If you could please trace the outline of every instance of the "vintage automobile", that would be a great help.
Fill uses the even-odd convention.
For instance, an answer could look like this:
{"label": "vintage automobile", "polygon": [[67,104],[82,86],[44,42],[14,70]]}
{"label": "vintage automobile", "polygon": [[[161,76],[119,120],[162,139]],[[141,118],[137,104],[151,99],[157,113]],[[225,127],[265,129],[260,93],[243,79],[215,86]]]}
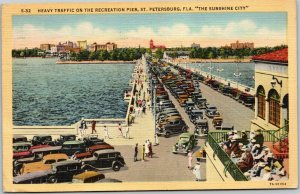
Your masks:
{"label": "vintage automobile", "polygon": [[99,150],[94,152],[93,157],[87,158],[81,160],[83,165],[85,165],[84,169],[94,168],[101,169],[112,169],[115,171],[119,171],[121,167],[124,167],[126,163],[125,163],[124,159],[121,155],[120,152],[114,150],[108,149],[104,150]]}
{"label": "vintage automobile", "polygon": [[204,119],[197,119],[195,122],[195,129],[194,134],[201,137],[202,136],[204,136],[208,134],[209,128],[208,121],[205,117]]}
{"label": "vintage automobile", "polygon": [[221,126],[219,127],[218,128],[218,129],[223,130],[233,131],[234,129],[234,125],[233,125],[229,123],[223,122]]}
{"label": "vintage automobile", "polygon": [[85,158],[92,157],[94,152],[99,150],[110,149],[114,149],[114,147],[104,142],[101,144],[100,144],[89,147],[87,152],[81,153],[75,153],[75,158],[77,159],[81,159]]}
{"label": "vintage automobile", "polygon": [[45,147],[51,147],[48,145],[39,145],[35,146],[31,146],[29,150],[27,151],[13,153],[13,159],[17,159],[17,160],[25,158],[33,157],[33,153],[32,152],[33,150]]}
{"label": "vintage automobile", "polygon": [[201,119],[203,118],[205,111],[203,110],[197,109],[195,109],[191,111],[189,115],[189,117],[192,123],[193,121],[193,124],[196,120],[200,118]]}
{"label": "vintage automobile", "polygon": [[173,112],[171,113],[163,114],[156,118],[159,123],[161,120],[163,120],[168,117],[179,116],[181,115],[177,112]]}
{"label": "vintage automobile", "polygon": [[86,136],[83,138],[83,140],[85,143],[86,147],[88,147],[99,144],[101,144],[105,141],[102,139],[98,138],[98,135],[96,134],[90,134]]}
{"label": "vintage automobile", "polygon": [[56,140],[55,144],[59,146],[60,146],[66,141],[75,141],[76,139],[76,135],[70,134],[66,134],[68,135],[60,135],[60,138]]}
{"label": "vintage automobile", "polygon": [[212,122],[213,126],[217,129],[221,129],[220,128],[223,122],[223,118],[219,116],[217,116],[213,118]]}
{"label": "vintage automobile", "polygon": [[160,120],[159,125],[163,126],[164,125],[170,121],[173,120],[178,120],[183,118],[179,115],[175,115],[177,116],[170,116],[163,118],[165,119]]}
{"label": "vintage automobile", "polygon": [[42,145],[49,144],[47,145],[52,145],[55,143],[52,141],[52,137],[49,135],[36,135],[38,136],[33,136],[32,140],[31,141],[32,145]]}
{"label": "vintage automobile", "polygon": [[196,105],[199,109],[206,109],[206,107],[207,99],[203,98],[197,98],[195,99],[194,100],[194,101]]}
{"label": "vintage automobile", "polygon": [[93,183],[99,181],[103,179],[105,179],[105,175],[99,172],[95,171],[87,171],[85,172],[84,172],[80,174],[74,175],[72,181],[72,183]]}
{"label": "vintage automobile", "polygon": [[13,135],[13,143],[26,142],[28,141],[26,136],[18,135]]}
{"label": "vintage automobile", "polygon": [[166,109],[165,109],[159,113],[157,114],[157,118],[158,118],[162,115],[172,113],[178,113],[177,109],[175,108],[168,108]]}
{"label": "vintage automobile", "polygon": [[84,141],[83,141],[77,140],[79,141],[68,141],[64,142],[61,149],[61,153],[65,153],[66,155],[71,156],[76,153],[81,153],[86,151],[86,146]]}
{"label": "vintage automobile", "polygon": [[63,160],[67,160],[70,158],[65,154],[51,154],[44,156],[42,160],[38,162],[27,163],[23,164],[23,166],[21,170],[21,174],[25,174],[29,173],[43,170],[47,170],[51,169],[51,164],[55,163],[56,162],[65,161]]}
{"label": "vintage automobile", "polygon": [[34,148],[31,152],[33,156],[32,157],[28,157],[24,158],[18,160],[19,163],[27,163],[39,161],[43,159],[43,157],[49,154],[53,154],[60,153],[61,149],[61,146],[46,146],[48,147],[43,147],[35,149]]}
{"label": "vintage automobile", "polygon": [[210,111],[212,110],[208,110],[206,111],[206,115],[208,118],[212,118],[220,116],[220,113],[218,111],[214,110]]}
{"label": "vintage automobile", "polygon": [[192,107],[195,107],[195,103],[193,101],[189,100],[185,102],[185,108],[184,106],[185,112],[188,108]]}
{"label": "vintage automobile", "polygon": [[169,135],[181,133],[184,132],[186,132],[188,127],[182,119],[174,119],[176,120],[172,120],[168,121],[165,125],[158,126],[158,129],[157,127],[156,132],[158,136],[163,135],[167,138],[171,136]]}
{"label": "vintage automobile", "polygon": [[13,143],[13,151],[14,153],[19,152],[21,152],[28,151],[32,145],[30,144],[32,143],[26,142],[16,142],[18,143]]}
{"label": "vintage automobile", "polygon": [[71,182],[74,175],[82,173],[83,171],[81,162],[76,160],[64,160],[66,161],[62,161],[54,163],[53,163],[51,167],[51,171],[48,176],[49,176],[48,181],[49,183],[66,182]]}
{"label": "vintage automobile", "polygon": [[197,143],[197,141],[194,135],[195,134],[187,133],[182,133],[179,137],[179,139],[177,143],[173,146],[173,153],[182,153],[187,154],[188,152],[188,150],[192,150]]}
{"label": "vintage automobile", "polygon": [[16,175],[13,179],[13,184],[35,184],[48,183],[48,177],[51,172],[51,170],[40,170],[42,171],[38,171],[21,175],[17,176]]}

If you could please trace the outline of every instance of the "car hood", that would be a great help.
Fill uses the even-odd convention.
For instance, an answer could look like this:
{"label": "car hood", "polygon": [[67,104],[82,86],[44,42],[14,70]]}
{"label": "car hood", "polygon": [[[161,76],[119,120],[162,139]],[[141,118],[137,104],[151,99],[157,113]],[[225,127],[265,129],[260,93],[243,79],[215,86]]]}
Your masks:
{"label": "car hood", "polygon": [[44,164],[43,161],[39,161],[39,162],[28,163],[24,164],[24,172],[22,173],[37,172],[35,171],[50,170],[51,168],[51,164]]}
{"label": "car hood", "polygon": [[187,140],[180,140],[179,139],[178,144],[185,144],[190,141]]}

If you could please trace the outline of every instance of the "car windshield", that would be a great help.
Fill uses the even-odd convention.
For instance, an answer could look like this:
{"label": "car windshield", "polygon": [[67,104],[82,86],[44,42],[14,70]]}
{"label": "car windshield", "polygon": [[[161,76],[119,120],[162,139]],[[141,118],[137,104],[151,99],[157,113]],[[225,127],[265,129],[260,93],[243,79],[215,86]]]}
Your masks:
{"label": "car windshield", "polygon": [[76,137],[75,136],[71,136],[66,138],[68,141],[72,141],[76,140]]}

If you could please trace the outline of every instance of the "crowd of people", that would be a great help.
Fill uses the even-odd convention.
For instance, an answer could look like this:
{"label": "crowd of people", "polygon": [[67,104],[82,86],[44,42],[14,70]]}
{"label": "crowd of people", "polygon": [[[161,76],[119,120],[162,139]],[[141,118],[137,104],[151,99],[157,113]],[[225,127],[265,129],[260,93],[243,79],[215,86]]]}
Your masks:
{"label": "crowd of people", "polygon": [[220,145],[236,164],[244,174],[248,180],[269,180],[267,181],[276,180],[283,180],[287,179],[287,174],[284,167],[282,158],[276,158],[268,147],[264,145],[264,137],[260,130],[250,132],[250,140],[249,140],[245,131],[241,132],[240,136],[237,131],[231,131],[226,134],[225,139]]}

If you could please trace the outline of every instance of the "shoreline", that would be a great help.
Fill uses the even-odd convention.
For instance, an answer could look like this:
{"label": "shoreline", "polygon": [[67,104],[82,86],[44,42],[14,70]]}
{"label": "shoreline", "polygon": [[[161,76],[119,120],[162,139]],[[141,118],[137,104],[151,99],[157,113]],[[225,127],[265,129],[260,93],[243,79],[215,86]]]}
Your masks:
{"label": "shoreline", "polygon": [[[190,59],[179,59],[171,60],[172,63],[211,63],[209,62],[216,63],[236,63],[237,60],[235,59],[202,59],[196,58],[198,59],[194,59],[188,58]],[[239,60],[241,63],[249,63],[251,62],[251,58],[246,58]]]}
{"label": "shoreline", "polygon": [[106,61],[108,60],[104,61],[98,61],[94,60],[96,61],[56,61],[56,64],[134,64],[137,62],[135,61]]}

